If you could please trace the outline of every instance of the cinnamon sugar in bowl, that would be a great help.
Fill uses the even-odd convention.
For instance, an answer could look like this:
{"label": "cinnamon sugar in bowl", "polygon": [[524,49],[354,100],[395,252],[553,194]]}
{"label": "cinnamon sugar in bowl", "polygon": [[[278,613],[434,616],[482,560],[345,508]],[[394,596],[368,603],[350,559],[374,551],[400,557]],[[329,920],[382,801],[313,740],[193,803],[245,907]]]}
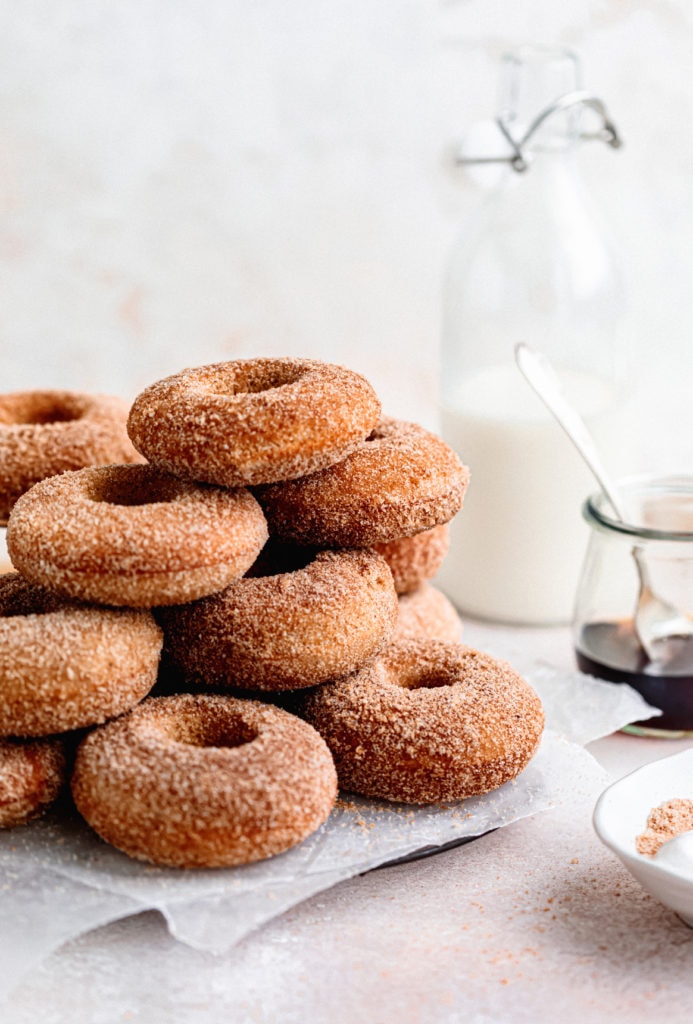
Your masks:
{"label": "cinnamon sugar in bowl", "polygon": [[[680,753],[643,766],[609,786],[600,797],[595,807],[593,822],[597,835],[648,892],[663,904],[675,911],[684,923],[693,928],[693,832],[685,828],[690,819],[679,813],[693,801],[693,747]],[[650,842],[643,837],[658,830],[660,842]]]}

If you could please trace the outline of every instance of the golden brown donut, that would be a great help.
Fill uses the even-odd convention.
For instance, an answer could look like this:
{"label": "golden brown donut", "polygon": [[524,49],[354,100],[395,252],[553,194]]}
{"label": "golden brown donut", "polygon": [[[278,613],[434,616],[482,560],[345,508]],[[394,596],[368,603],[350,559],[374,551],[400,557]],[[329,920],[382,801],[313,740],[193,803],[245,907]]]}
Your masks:
{"label": "golden brown donut", "polygon": [[148,611],[92,607],[73,604],[29,583],[17,574],[0,575],[0,735],[38,737],[100,723],[127,710],[146,696],[155,683],[163,640],[162,632]]}
{"label": "golden brown donut", "polygon": [[368,381],[351,370],[316,360],[284,358],[254,358],[187,369],[149,386],[136,398],[129,415],[128,430],[135,447],[153,463],[181,477],[232,487],[294,478],[321,469],[347,456],[377,423],[381,406]]}
{"label": "golden brown donut", "polygon": [[413,639],[435,639],[452,643],[460,643],[462,636],[462,624],[458,614],[453,605],[443,593],[430,585],[424,584],[418,589],[406,594],[401,594],[398,600],[399,613],[393,641]]}
{"label": "golden brown donut", "polygon": [[306,477],[261,487],[256,492],[266,514],[271,532],[286,540],[323,547],[368,547],[418,533],[450,520],[461,508],[469,477],[468,470],[445,442],[418,425],[393,419],[384,419],[349,457],[335,465]]}
{"label": "golden brown donut", "polygon": [[334,756],[340,788],[371,797],[420,804],[459,800],[493,790],[516,776],[526,766],[538,747],[544,723],[543,707],[533,690],[508,664],[468,647],[431,640],[394,643],[369,667],[350,678],[323,687],[307,696],[304,717],[320,732]]}
{"label": "golden brown donut", "polygon": [[412,536],[399,538],[395,540],[374,545],[374,549],[385,558],[392,572],[397,593],[401,595],[412,591],[434,577],[440,568],[449,548],[449,532],[447,524],[442,524],[429,530],[423,531]]}
{"label": "golden brown donut", "polygon": [[128,405],[117,397],[58,390],[16,392],[0,395],[0,522],[6,522],[12,507],[18,497],[38,481],[55,474],[88,466],[142,461],[127,436],[126,427]]}
{"label": "golden brown donut", "polygon": [[24,824],[41,814],[57,798],[66,778],[66,760],[62,741],[57,738],[32,741],[0,739],[0,828],[8,828]]}
{"label": "golden brown donut", "polygon": [[105,604],[144,607],[190,601],[221,589],[251,566],[267,537],[267,528],[260,506],[247,490],[228,491],[179,480],[147,464],[90,468],[41,481],[18,500],[12,512],[7,531],[8,550],[14,566],[30,580],[71,597]]}
{"label": "golden brown donut", "polygon": [[220,688],[275,691],[308,687],[352,673],[373,658],[389,641],[397,619],[397,600],[390,572],[384,560],[373,552],[361,550],[312,552],[291,571],[239,579],[218,594],[186,606],[159,610],[157,616],[165,631],[167,656],[175,667],[184,671],[186,678]]}
{"label": "golden brown donut", "polygon": [[217,867],[244,864],[277,854],[301,842],[327,819],[336,797],[336,777],[331,755],[319,735],[306,723],[275,706],[223,696],[183,694],[171,697],[150,698],[127,715],[93,731],[79,746],[71,787],[78,810],[102,838],[133,858],[179,867]]}

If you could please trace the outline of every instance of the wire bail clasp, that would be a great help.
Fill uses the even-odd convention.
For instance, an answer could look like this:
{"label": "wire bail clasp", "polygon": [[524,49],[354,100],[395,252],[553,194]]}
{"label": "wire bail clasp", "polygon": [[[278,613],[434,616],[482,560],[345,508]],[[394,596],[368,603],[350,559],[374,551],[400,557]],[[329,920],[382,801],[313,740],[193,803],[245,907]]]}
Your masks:
{"label": "wire bail clasp", "polygon": [[519,140],[515,139],[507,122],[501,116],[495,119],[497,126],[510,147],[511,152],[506,156],[471,157],[459,155],[454,159],[457,165],[507,163],[518,173],[524,173],[530,165],[530,161],[526,155],[525,150],[532,138],[547,120],[556,114],[578,107],[586,107],[598,114],[602,122],[600,128],[593,132],[579,132],[578,139],[585,141],[601,141],[616,149],[622,147],[623,141],[608,113],[605,104],[600,98],[582,90],[576,90],[563,95],[542,111],[535,117]]}

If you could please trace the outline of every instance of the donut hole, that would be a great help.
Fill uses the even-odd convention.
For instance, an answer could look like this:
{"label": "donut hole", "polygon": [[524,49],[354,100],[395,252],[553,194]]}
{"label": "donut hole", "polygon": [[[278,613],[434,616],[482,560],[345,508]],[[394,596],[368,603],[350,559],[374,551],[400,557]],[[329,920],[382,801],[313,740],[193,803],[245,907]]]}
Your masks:
{"label": "donut hole", "polygon": [[43,397],[39,395],[34,395],[29,398],[20,397],[14,402],[9,403],[3,411],[3,422],[15,425],[47,425],[74,421],[83,417],[80,411],[50,395]]}
{"label": "donut hole", "polygon": [[449,673],[445,672],[442,668],[428,665],[424,666],[413,665],[401,675],[398,681],[400,685],[409,690],[422,689],[434,689],[453,685],[457,682],[457,678]]}
{"label": "donut hole", "polygon": [[[270,365],[240,367],[235,374],[229,391],[233,395],[258,394],[295,383],[305,374],[306,369],[278,362]],[[228,394],[224,390],[222,394]]]}
{"label": "donut hole", "polygon": [[316,554],[316,548],[303,547],[280,541],[272,537],[264,546],[256,561],[247,572],[246,576],[252,578],[262,578],[292,573],[305,569],[314,561]]}
{"label": "donut hole", "polygon": [[170,502],[179,498],[188,487],[175,477],[170,477],[145,466],[124,466],[122,467],[109,467],[95,482],[90,496],[94,501],[120,506],[140,506]]}
{"label": "donut hole", "polygon": [[365,439],[365,442],[374,442],[388,440],[396,436],[398,432],[398,428],[397,421],[393,421],[386,418],[382,420],[376,425]]}
{"label": "donut hole", "polygon": [[240,718],[218,718],[214,716],[191,716],[177,719],[170,731],[171,738],[179,743],[196,747],[231,748],[240,747],[253,741],[258,736],[258,732]]}

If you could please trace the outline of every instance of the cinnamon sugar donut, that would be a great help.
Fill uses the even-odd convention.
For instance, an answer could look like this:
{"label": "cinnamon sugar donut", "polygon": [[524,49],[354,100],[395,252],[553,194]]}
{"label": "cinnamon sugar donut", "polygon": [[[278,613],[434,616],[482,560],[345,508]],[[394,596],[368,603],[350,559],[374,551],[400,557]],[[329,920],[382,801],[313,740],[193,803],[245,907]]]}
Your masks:
{"label": "cinnamon sugar donut", "polygon": [[63,744],[59,738],[29,741],[0,739],[0,828],[8,828],[24,824],[40,814],[55,801],[66,779],[66,761]]}
{"label": "cinnamon sugar donut", "polygon": [[102,838],[133,858],[176,867],[215,867],[245,864],[277,854],[301,842],[327,819],[336,797],[336,777],[331,755],[319,735],[306,723],[274,706],[222,696],[186,694],[149,699],[125,716],[93,731],[79,746],[71,787],[78,810]]}
{"label": "cinnamon sugar donut", "polygon": [[266,514],[271,532],[285,539],[321,547],[367,547],[415,534],[450,520],[461,508],[469,477],[468,470],[445,442],[418,425],[393,419],[384,419],[352,454],[337,464],[306,477],[261,487],[256,492]]}
{"label": "cinnamon sugar donut", "polygon": [[323,687],[306,698],[304,717],[320,732],[334,756],[340,788],[368,796],[419,804],[462,799],[498,788],[524,769],[539,745],[544,719],[541,702],[529,685],[506,663],[468,647],[431,640],[393,643],[373,665],[352,677]]}
{"label": "cinnamon sugar donut", "polygon": [[395,540],[374,545],[374,549],[385,558],[392,572],[396,590],[399,595],[411,592],[436,575],[441,566],[449,548],[449,532],[447,524],[441,524],[429,530],[423,531],[412,536],[399,538]]}
{"label": "cinnamon sugar donut", "polygon": [[17,501],[8,525],[7,545],[14,566],[30,580],[68,596],[105,604],[144,607],[190,601],[221,589],[251,566],[267,537],[267,528],[260,506],[247,490],[228,491],[179,480],[147,464],[90,468],[41,481]]}
{"label": "cinnamon sugar donut", "polygon": [[128,405],[117,397],[58,390],[16,392],[0,395],[0,522],[6,522],[11,509],[18,497],[38,481],[61,472],[96,465],[142,461],[129,440],[126,430]]}
{"label": "cinnamon sugar donut", "polygon": [[155,683],[163,639],[162,632],[148,611],[81,606],[66,602],[50,592],[29,583],[16,573],[0,576],[0,735],[27,736],[45,736],[102,722],[127,710],[147,695]]}
{"label": "cinnamon sugar donut", "polygon": [[294,564],[292,571],[281,571],[283,566],[250,570],[270,574],[245,577],[233,582],[223,592],[186,606],[161,610],[156,614],[165,631],[167,655],[175,667],[182,670],[191,682],[200,681],[213,687],[276,691],[308,687],[352,673],[373,658],[391,638],[397,616],[397,600],[390,572],[384,560],[376,553],[362,550],[309,552],[305,561]]}
{"label": "cinnamon sugar donut", "polygon": [[232,487],[289,479],[311,473],[337,462],[349,454],[377,423],[381,406],[368,381],[352,370],[315,360],[284,358],[254,358],[190,368],[151,385],[137,397],[130,412],[128,430],[135,447],[153,463],[181,477]]}
{"label": "cinnamon sugar donut", "polygon": [[400,595],[398,601],[399,613],[393,641],[415,639],[435,639],[452,643],[460,643],[462,636],[462,624],[457,612],[452,604],[444,594],[431,585],[425,584],[410,593]]}

